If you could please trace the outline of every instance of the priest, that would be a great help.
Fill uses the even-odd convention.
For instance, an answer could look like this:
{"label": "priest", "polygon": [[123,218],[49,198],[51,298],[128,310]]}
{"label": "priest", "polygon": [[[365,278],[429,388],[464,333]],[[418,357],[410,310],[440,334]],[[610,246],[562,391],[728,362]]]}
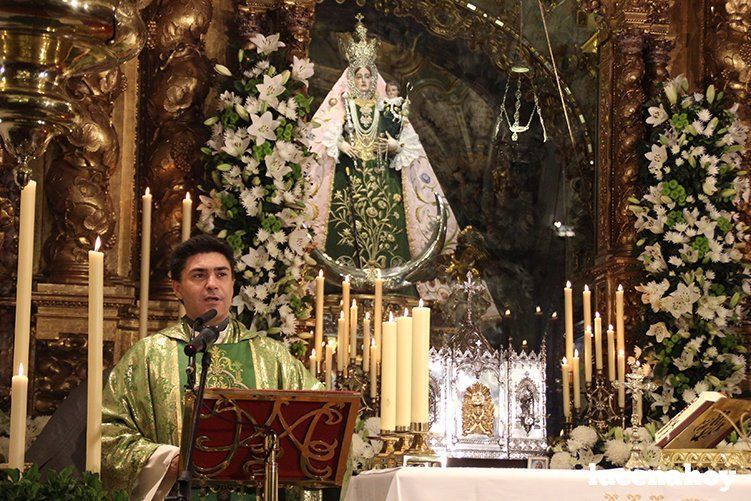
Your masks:
{"label": "priest", "polygon": [[[167,494],[177,477],[179,448],[182,423],[184,389],[188,359],[183,350],[191,337],[193,320],[213,308],[218,314],[208,323],[220,332],[217,342],[210,348],[212,363],[207,379],[207,387],[281,389],[309,389],[317,387],[317,380],[287,350],[284,344],[250,331],[230,315],[234,286],[234,257],[232,249],[223,241],[208,235],[198,235],[177,246],[171,260],[170,269],[173,291],[185,307],[186,315],[176,324],[137,342],[121,359],[111,373],[104,387],[102,429],[102,477],[107,488],[126,490],[132,499],[161,499]],[[196,364],[200,370],[200,353]]]}

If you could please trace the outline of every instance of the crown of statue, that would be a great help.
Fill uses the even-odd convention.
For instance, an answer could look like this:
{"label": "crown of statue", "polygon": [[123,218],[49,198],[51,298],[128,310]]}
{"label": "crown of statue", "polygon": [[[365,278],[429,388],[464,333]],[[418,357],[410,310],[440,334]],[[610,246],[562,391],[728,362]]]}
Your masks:
{"label": "crown of statue", "polygon": [[378,42],[375,38],[367,40],[367,29],[362,22],[363,17],[361,13],[356,16],[357,22],[354,35],[347,45],[345,55],[351,67],[357,68],[362,67],[367,67],[375,64]]}

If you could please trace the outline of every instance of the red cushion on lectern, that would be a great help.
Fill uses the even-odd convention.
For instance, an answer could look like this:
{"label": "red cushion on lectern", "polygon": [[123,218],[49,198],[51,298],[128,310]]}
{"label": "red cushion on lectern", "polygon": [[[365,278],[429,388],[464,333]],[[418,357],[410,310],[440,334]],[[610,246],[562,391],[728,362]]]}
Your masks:
{"label": "red cushion on lectern", "polygon": [[356,415],[359,409],[359,393],[267,390],[227,390],[211,389],[206,391],[193,458],[198,478],[225,483],[240,482],[254,483],[253,474],[259,481],[263,474],[263,436],[254,436],[249,422],[268,426],[280,436],[280,451],[278,455],[279,482],[309,485],[340,485],[343,477]]}

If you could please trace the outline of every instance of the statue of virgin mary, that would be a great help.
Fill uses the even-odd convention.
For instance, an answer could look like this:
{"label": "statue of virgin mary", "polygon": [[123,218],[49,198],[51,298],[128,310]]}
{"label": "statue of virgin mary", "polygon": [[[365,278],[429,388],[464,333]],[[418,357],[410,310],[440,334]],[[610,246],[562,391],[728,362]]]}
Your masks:
{"label": "statue of virgin mary", "polygon": [[[386,83],[376,68],[377,40],[367,38],[367,28],[358,20],[353,38],[343,45],[348,65],[313,117],[311,149],[320,157],[314,172],[310,172],[314,218],[313,228],[317,245],[338,262],[359,268],[388,268],[401,265],[422,252],[429,242],[436,213],[436,195],[444,195],[417,134],[407,118],[408,100],[395,95],[399,90],[390,82],[387,96]],[[457,224],[454,214],[449,210],[446,244],[443,252],[451,252],[455,244]],[[437,299],[441,285],[434,282],[417,284],[419,295],[426,299]]]}

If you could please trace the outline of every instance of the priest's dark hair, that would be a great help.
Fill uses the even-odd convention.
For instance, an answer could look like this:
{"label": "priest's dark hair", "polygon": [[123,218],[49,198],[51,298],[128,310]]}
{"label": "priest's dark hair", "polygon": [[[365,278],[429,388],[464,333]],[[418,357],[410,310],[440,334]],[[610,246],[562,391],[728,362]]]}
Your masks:
{"label": "priest's dark hair", "polygon": [[232,276],[234,276],[235,261],[233,249],[224,241],[208,234],[201,234],[192,237],[178,245],[173,252],[170,261],[170,276],[173,280],[180,281],[182,273],[189,258],[197,254],[210,253],[215,252],[221,254],[228,260]]}

